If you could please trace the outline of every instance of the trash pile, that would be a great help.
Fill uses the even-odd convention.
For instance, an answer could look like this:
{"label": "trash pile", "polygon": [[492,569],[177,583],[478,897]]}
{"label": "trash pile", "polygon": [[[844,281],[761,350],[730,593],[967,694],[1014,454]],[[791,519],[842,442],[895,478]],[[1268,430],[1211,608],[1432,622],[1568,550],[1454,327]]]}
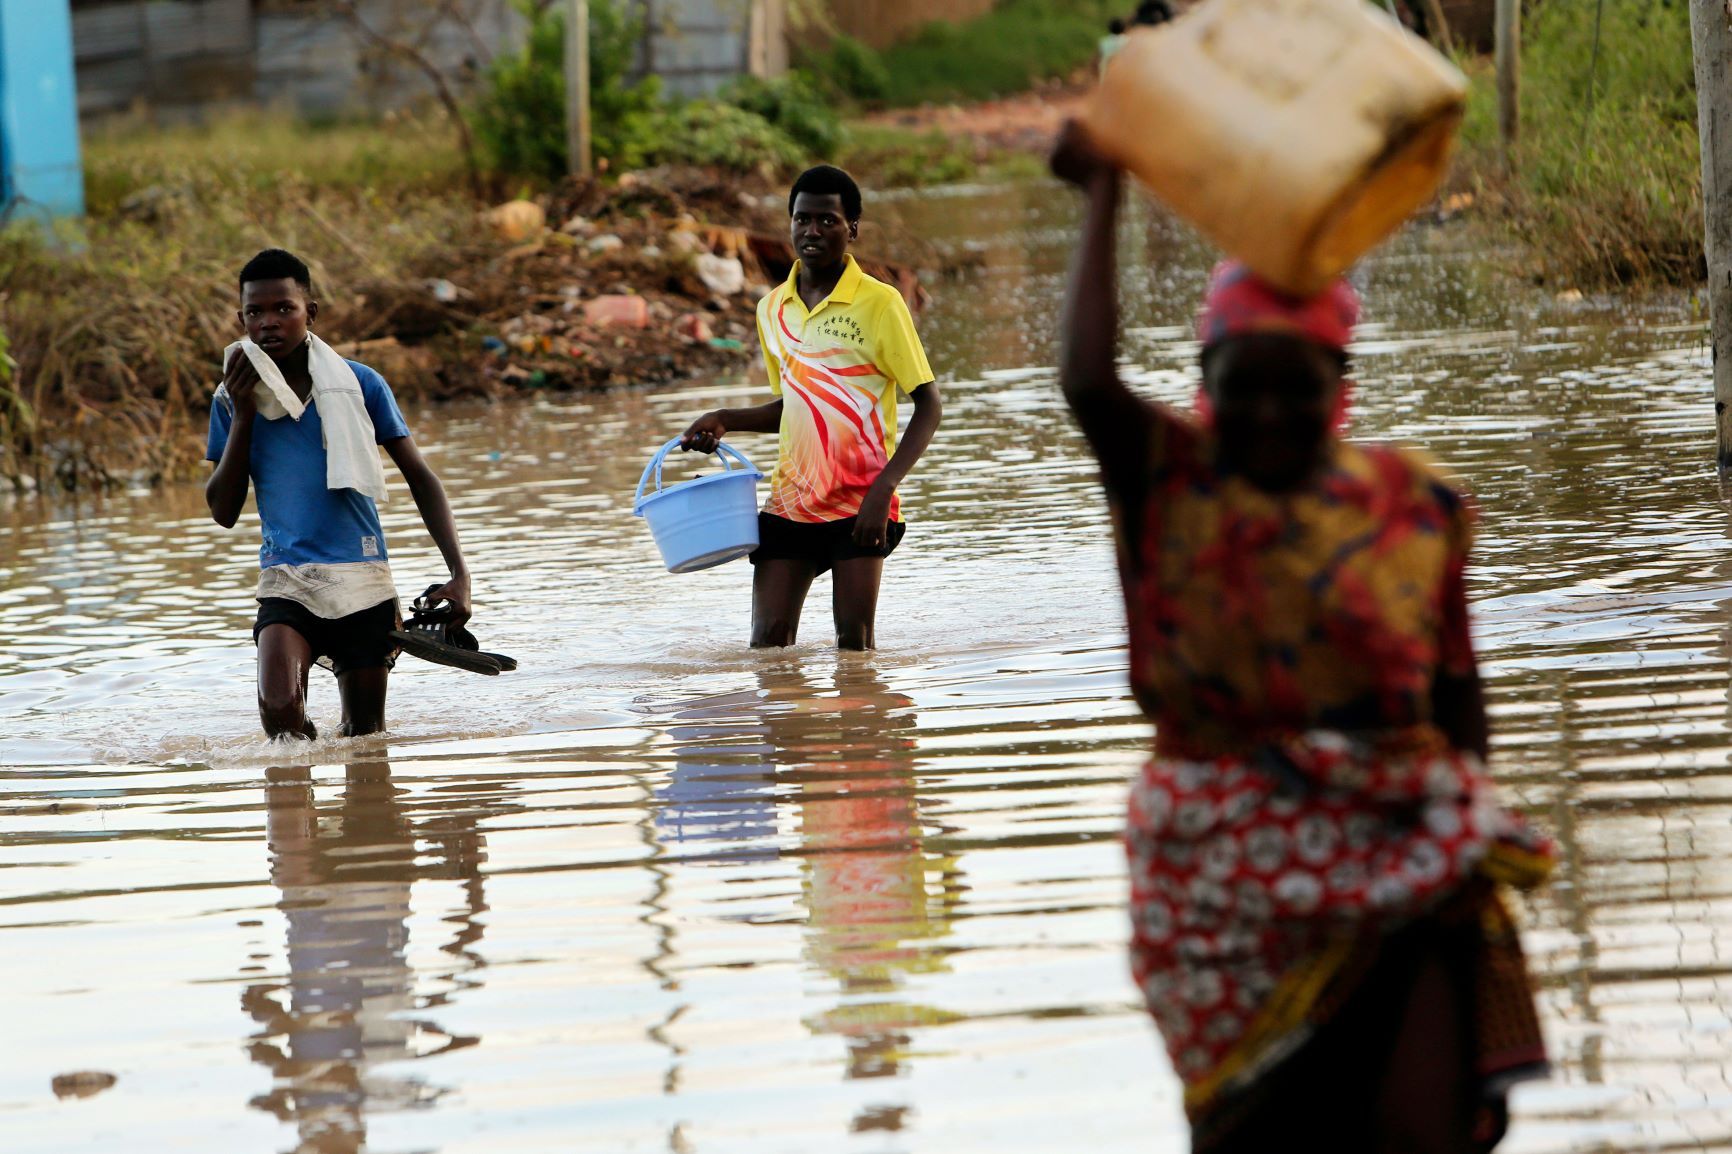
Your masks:
{"label": "trash pile", "polygon": [[[399,392],[440,397],[528,390],[590,390],[649,384],[749,369],[758,357],[755,321],[757,300],[788,275],[794,259],[781,198],[753,196],[704,173],[682,169],[631,174],[615,185],[573,181],[543,202],[516,199],[482,213],[471,242],[452,245],[449,264],[418,281],[369,282],[341,306],[340,352],[378,368]],[[917,309],[925,301],[917,273],[904,265],[864,260],[867,270],[897,286]]]}

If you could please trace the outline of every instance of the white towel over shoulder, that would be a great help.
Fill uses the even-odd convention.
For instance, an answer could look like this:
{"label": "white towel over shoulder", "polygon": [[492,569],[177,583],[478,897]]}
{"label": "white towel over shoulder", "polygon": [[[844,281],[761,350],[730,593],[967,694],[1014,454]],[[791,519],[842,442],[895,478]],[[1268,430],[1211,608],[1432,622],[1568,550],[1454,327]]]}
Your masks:
{"label": "white towel over shoulder", "polygon": [[[318,406],[327,460],[327,488],[355,490],[382,504],[386,501],[386,489],[373,426],[357,376],[347,362],[321,338],[309,333],[309,367],[312,380],[312,401]],[[252,340],[241,340],[224,350],[223,365],[237,348],[246,354],[259,374],[263,388],[257,398],[259,416],[270,421],[289,417],[299,422],[306,407],[287,382],[275,361]],[[224,389],[219,385],[217,398],[232,408]]]}

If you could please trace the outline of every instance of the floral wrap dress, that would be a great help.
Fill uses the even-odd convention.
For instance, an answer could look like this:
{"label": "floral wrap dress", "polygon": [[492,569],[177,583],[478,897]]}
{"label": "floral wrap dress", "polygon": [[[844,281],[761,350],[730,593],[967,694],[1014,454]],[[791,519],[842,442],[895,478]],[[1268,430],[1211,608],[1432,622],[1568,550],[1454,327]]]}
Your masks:
{"label": "floral wrap dress", "polygon": [[1452,747],[1432,718],[1433,687],[1440,676],[1475,676],[1462,576],[1473,529],[1471,507],[1434,467],[1412,451],[1336,441],[1322,475],[1298,492],[1274,495],[1214,470],[1208,432],[1161,410],[1140,481],[1111,490],[1129,625],[1132,688],[1156,729],[1155,752],[1132,788],[1128,823],[1133,971],[1182,1081],[1195,1135],[1220,1126],[1244,1092],[1317,1033],[1374,963],[1379,940],[1393,929],[1464,906],[1481,939],[1472,983],[1473,1053],[1487,1087],[1544,1070],[1545,1056],[1517,938],[1497,885],[1537,886],[1551,868],[1551,846],[1499,803],[1480,758]]}

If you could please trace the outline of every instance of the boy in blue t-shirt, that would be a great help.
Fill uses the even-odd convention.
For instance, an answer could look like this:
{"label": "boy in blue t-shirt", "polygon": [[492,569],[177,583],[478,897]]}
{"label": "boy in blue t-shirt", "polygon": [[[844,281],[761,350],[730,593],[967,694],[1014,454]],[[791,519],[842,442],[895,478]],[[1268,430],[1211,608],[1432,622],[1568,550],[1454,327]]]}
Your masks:
{"label": "boy in blue t-shirt", "polygon": [[383,494],[375,444],[383,446],[405,479],[430,534],[448,565],[451,580],[428,596],[450,603],[458,626],[470,617],[470,579],[443,486],[419,453],[385,380],[368,366],[340,360],[309,331],[318,313],[307,265],[285,250],[269,249],[256,255],[240,272],[240,321],[247,337],[273,362],[304,409],[297,420],[281,394],[264,383],[246,351],[234,350],[211,409],[207,459],[216,463],[205,490],[216,523],[233,528],[244,506],[250,484],[255,487],[262,530],[257,617],[253,631],[258,650],[258,702],[267,735],[317,736],[304,708],[309,667],[323,658],[338,676],[345,736],[382,731],[388,674],[398,648],[388,635],[401,621],[375,501],[356,487],[331,488],[334,476],[373,476],[360,485]]}

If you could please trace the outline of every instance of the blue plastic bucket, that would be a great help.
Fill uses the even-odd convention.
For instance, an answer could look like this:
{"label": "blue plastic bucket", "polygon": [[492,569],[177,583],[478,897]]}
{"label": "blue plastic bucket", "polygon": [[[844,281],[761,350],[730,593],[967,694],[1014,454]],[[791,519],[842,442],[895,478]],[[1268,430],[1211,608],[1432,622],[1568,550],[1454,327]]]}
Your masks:
{"label": "blue plastic bucket", "polygon": [[[664,445],[645,468],[634,500],[634,513],[646,520],[669,573],[689,573],[723,564],[750,554],[759,545],[756,482],[764,477],[747,458],[729,446],[719,443],[716,452],[726,471],[663,487],[662,468],[667,455],[681,446],[678,437]],[[645,495],[653,473],[656,490]]]}

